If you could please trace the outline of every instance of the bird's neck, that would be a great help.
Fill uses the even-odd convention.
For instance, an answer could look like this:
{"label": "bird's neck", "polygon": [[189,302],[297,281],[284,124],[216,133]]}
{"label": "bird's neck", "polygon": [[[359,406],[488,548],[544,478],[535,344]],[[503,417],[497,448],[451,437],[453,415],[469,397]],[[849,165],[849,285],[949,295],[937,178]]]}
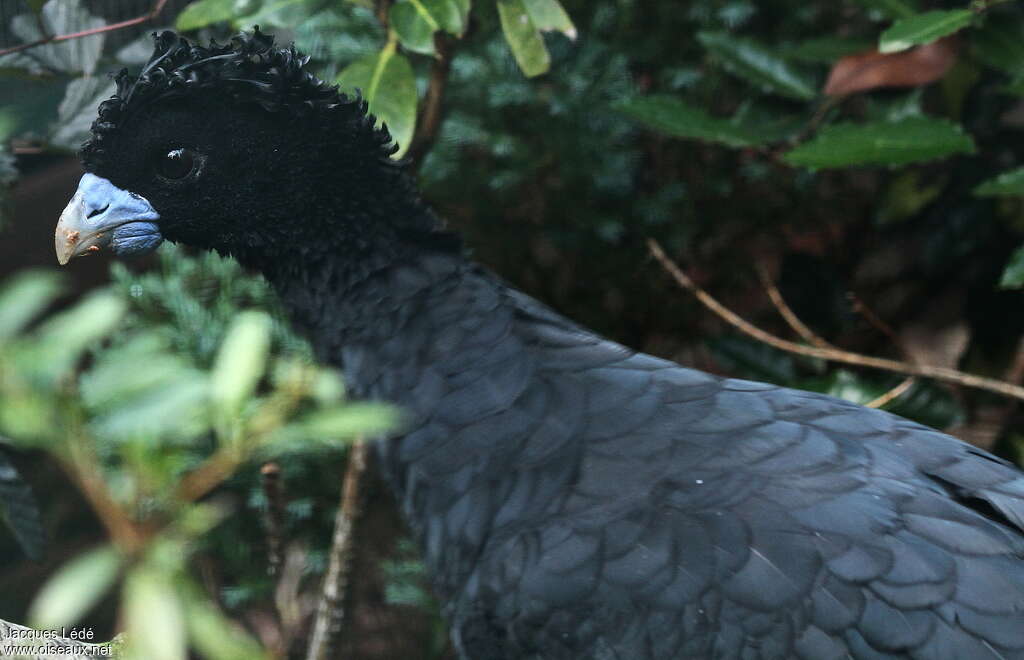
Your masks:
{"label": "bird's neck", "polygon": [[[343,368],[347,388],[357,397],[399,405],[406,417],[405,435],[376,443],[380,467],[393,488],[405,516],[424,547],[424,555],[441,593],[449,597],[459,592],[472,569],[474,558],[491,534],[497,500],[494,493],[508,491],[513,480],[509,452],[514,447],[496,440],[494,432],[474,431],[509,410],[531,376],[513,329],[514,313],[499,282],[451,250],[400,250],[363,256],[357,264],[339,254],[334,260],[303,263],[284,277],[285,272],[267,273],[295,320],[312,342],[320,360]],[[447,528],[457,510],[471,521],[453,530]]]}

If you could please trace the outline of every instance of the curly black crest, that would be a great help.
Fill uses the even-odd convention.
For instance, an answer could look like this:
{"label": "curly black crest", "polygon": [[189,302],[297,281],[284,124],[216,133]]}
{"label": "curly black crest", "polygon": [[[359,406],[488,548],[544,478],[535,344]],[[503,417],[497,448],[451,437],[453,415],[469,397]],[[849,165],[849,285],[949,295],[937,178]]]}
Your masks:
{"label": "curly black crest", "polygon": [[153,55],[137,77],[122,69],[116,76],[116,94],[99,105],[97,118],[92,125],[93,138],[83,145],[81,155],[85,162],[100,157],[105,137],[115,131],[133,111],[151,103],[181,97],[201,90],[214,89],[236,102],[257,104],[269,112],[289,112],[301,115],[342,108],[357,112],[366,118],[367,128],[375,131],[384,157],[389,156],[397,150],[386,128],[372,129],[375,119],[367,112],[367,103],[358,96],[350,97],[304,69],[310,57],[297,52],[293,44],[286,48],[275,48],[274,36],[261,33],[256,26],[251,33],[241,32],[225,46],[212,41],[208,48],[196,45],[172,31],[154,33],[155,47]]}

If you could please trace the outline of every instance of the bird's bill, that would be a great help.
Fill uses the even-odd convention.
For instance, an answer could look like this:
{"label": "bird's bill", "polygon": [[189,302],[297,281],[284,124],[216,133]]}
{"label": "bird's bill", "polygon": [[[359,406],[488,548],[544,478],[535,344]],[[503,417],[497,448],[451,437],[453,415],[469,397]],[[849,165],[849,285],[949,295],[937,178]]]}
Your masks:
{"label": "bird's bill", "polygon": [[55,232],[55,246],[58,262],[63,266],[74,257],[96,253],[108,247],[116,256],[137,256],[151,252],[162,242],[163,238],[156,223],[160,216],[145,198],[117,187],[106,179],[87,172],[80,181],[77,191],[61,214]]}

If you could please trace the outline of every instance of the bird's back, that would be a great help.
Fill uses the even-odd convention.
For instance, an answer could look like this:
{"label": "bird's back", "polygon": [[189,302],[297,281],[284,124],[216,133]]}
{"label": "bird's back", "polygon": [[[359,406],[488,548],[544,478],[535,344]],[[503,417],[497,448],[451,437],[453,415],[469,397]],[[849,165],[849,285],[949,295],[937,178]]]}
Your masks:
{"label": "bird's back", "polygon": [[807,658],[1024,658],[1024,476],[1010,464],[946,435],[895,416],[827,396],[746,381],[718,378],[626,349],[576,327],[525,296],[508,291],[515,308],[512,335],[529,352],[530,382],[514,405],[531,407],[539,423],[516,439],[506,467],[512,484],[504,483],[493,526],[472,575],[458,597],[457,634],[469,658]]}

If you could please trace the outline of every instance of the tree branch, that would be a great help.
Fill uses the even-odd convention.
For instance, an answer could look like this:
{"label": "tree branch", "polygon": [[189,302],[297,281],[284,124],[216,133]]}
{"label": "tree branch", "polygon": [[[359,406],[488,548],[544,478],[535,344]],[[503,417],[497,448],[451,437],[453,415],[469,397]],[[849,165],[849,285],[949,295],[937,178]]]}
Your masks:
{"label": "tree branch", "polygon": [[358,439],[350,447],[346,473],[342,487],[341,502],[335,518],[335,525],[327,572],[325,576],[306,660],[328,660],[344,619],[344,599],[347,588],[353,543],[353,528],[361,509],[361,480],[367,464],[367,446],[364,440]]}
{"label": "tree branch", "polygon": [[791,328],[807,342],[821,348],[836,348],[816,334],[805,325],[786,303],[781,293],[770,277],[767,267],[759,261],[755,266],[762,285],[776,309]]}
{"label": "tree branch", "polygon": [[682,287],[694,294],[702,304],[718,316],[744,333],[766,344],[787,352],[830,361],[879,369],[896,373],[925,377],[992,392],[1024,401],[1024,388],[1007,382],[966,373],[947,368],[912,364],[895,360],[874,357],[837,349],[807,346],[779,338],[753,325],[725,307],[695,283],[673,262],[666,255],[658,242],[648,238],[648,247],[651,254],[674,279]]}
{"label": "tree branch", "polygon": [[418,169],[435,142],[443,119],[443,102],[451,66],[451,59],[454,46],[452,40],[445,34],[438,32],[435,36],[435,47],[437,55],[433,61],[430,78],[425,96],[423,109],[420,114],[414,139],[407,153],[413,168]]}
{"label": "tree branch", "polygon": [[36,41],[0,50],[0,57],[53,42],[58,42],[75,39],[118,30],[147,22],[156,18],[160,13],[166,4],[167,0],[156,0],[149,12],[134,18],[96,28],[89,29],[73,33],[60,35],[47,35]]}

